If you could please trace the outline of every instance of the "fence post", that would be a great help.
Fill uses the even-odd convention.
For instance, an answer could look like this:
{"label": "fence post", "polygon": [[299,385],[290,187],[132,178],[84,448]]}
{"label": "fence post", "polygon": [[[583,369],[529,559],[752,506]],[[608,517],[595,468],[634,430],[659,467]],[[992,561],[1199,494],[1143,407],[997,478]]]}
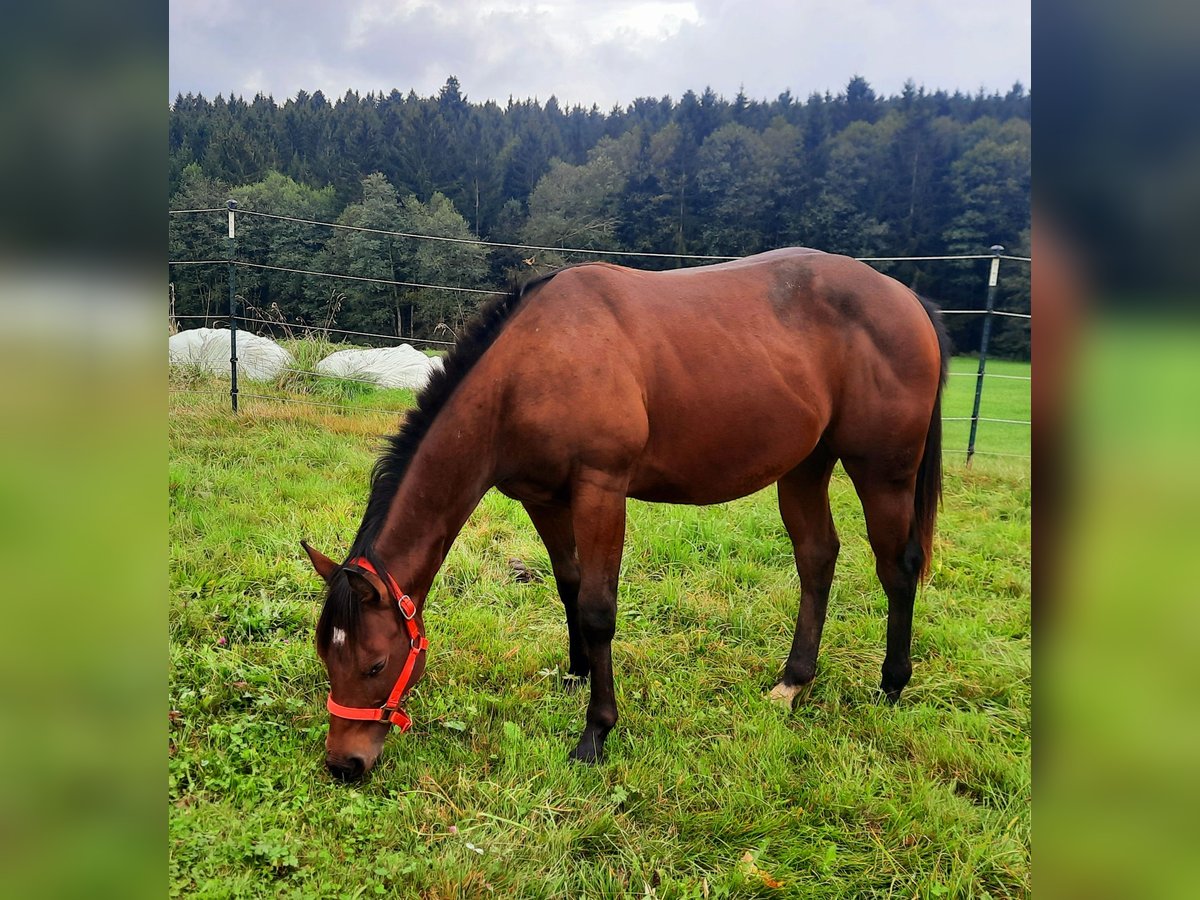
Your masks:
{"label": "fence post", "polygon": [[1004,251],[1004,247],[997,244],[990,247],[993,256],[990,265],[986,301],[986,308],[982,332],[976,385],[971,420],[966,464],[969,466],[975,451],[975,446],[987,356],[1000,263],[1000,256]]}
{"label": "fence post", "polygon": [[233,413],[238,413],[238,368],[237,345],[237,307],[235,289],[235,249],[236,245],[235,212],[238,204],[236,200],[231,199],[227,200],[228,215],[228,239],[229,261],[228,265],[229,299],[231,388],[230,394]]}

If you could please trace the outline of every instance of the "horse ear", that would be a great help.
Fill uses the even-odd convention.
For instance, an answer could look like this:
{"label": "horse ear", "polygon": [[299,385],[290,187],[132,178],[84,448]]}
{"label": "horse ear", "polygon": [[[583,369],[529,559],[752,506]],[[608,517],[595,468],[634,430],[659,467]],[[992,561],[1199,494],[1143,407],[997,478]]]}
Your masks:
{"label": "horse ear", "polygon": [[363,603],[367,603],[381,600],[386,590],[382,582],[370,573],[359,569],[347,567],[345,571],[350,587]]}
{"label": "horse ear", "polygon": [[301,540],[301,545],[308,556],[315,570],[320,577],[327,582],[331,579],[338,569],[338,565],[330,559],[312,547],[306,541]]}

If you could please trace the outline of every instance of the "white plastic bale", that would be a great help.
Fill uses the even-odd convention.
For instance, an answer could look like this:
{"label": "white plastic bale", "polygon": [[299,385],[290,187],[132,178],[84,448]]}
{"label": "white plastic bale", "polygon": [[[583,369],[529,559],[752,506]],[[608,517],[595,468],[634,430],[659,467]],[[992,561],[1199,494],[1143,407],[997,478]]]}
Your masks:
{"label": "white plastic bale", "polygon": [[[230,373],[230,332],[226,329],[199,328],[183,331],[169,337],[169,360],[171,365],[195,366],[212,373],[228,377]],[[237,337],[239,378],[267,382],[275,380],[284,369],[294,365],[293,357],[288,351],[270,339],[239,330]]]}
{"label": "white plastic bale", "polygon": [[351,349],[335,352],[318,363],[315,369],[325,374],[370,381],[382,387],[420,390],[425,386],[434,371],[441,368],[441,358],[430,358],[407,343],[394,347],[371,349]]}

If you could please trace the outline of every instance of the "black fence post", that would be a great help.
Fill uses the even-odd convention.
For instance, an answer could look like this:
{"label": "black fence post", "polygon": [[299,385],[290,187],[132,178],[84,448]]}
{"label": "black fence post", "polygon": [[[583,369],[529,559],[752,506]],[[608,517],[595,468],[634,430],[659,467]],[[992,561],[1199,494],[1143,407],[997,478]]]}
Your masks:
{"label": "black fence post", "polygon": [[231,385],[230,395],[233,413],[238,413],[238,368],[237,345],[237,313],[235,271],[235,250],[236,246],[235,213],[238,204],[236,200],[231,199],[227,201],[228,215],[228,237],[229,259],[228,267],[229,299]]}
{"label": "black fence post", "polygon": [[1006,248],[997,244],[990,248],[993,255],[990,265],[986,301],[986,309],[982,331],[977,375],[966,462],[969,467],[974,454],[983,385],[999,270],[1000,256]]}

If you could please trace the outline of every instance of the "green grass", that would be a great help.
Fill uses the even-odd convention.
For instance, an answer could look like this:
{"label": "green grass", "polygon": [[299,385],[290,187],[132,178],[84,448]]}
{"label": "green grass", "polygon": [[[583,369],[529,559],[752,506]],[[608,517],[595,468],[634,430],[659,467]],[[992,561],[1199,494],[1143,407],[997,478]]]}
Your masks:
{"label": "green grass", "polygon": [[[1018,379],[1030,376],[1030,363],[988,359],[986,366],[987,376],[997,375],[1006,377],[985,377],[980,408],[980,418],[1030,421],[1031,401],[1030,382]],[[1004,454],[1009,457],[1030,456],[1031,428],[1025,425],[981,421],[978,426],[976,448],[978,455]],[[973,406],[978,362],[976,358],[954,357],[943,400],[943,417],[970,417]],[[947,462],[960,462],[965,459],[970,423],[966,421],[946,421],[944,425],[943,443]]]}
{"label": "green grass", "polygon": [[872,702],[883,652],[885,611],[856,498],[843,474],[835,476],[831,496],[843,543],[816,684],[809,701],[788,716],[765,700],[789,645],[799,598],[791,554],[770,491],[727,505],[701,509],[631,503],[614,661],[621,720],[601,767],[570,765],[566,757],[582,725],[587,693],[562,690],[567,634],[551,583],[517,584],[507,561],[517,556],[548,577],[547,558],[520,506],[491,491],[468,523],[430,594],[430,669],[410,702],[414,731],[390,737],[379,765],[359,787],[334,784],[323,771],[325,678],[310,639],[320,600],[319,585],[297,545],[302,536],[333,556],[344,552],[359,520],[378,438],[394,428],[394,416],[372,410],[404,408],[411,394],[291,383],[254,391],[303,399],[322,389],[359,412],[250,400],[236,419],[224,409],[221,381],[175,375],[172,386],[219,394],[173,394],[170,419],[170,878],[172,894],[193,896],[658,897],[1026,896],[1030,888],[1030,475],[1026,461],[983,458],[970,471],[951,457],[932,577],[916,602],[913,681],[896,709]]}

